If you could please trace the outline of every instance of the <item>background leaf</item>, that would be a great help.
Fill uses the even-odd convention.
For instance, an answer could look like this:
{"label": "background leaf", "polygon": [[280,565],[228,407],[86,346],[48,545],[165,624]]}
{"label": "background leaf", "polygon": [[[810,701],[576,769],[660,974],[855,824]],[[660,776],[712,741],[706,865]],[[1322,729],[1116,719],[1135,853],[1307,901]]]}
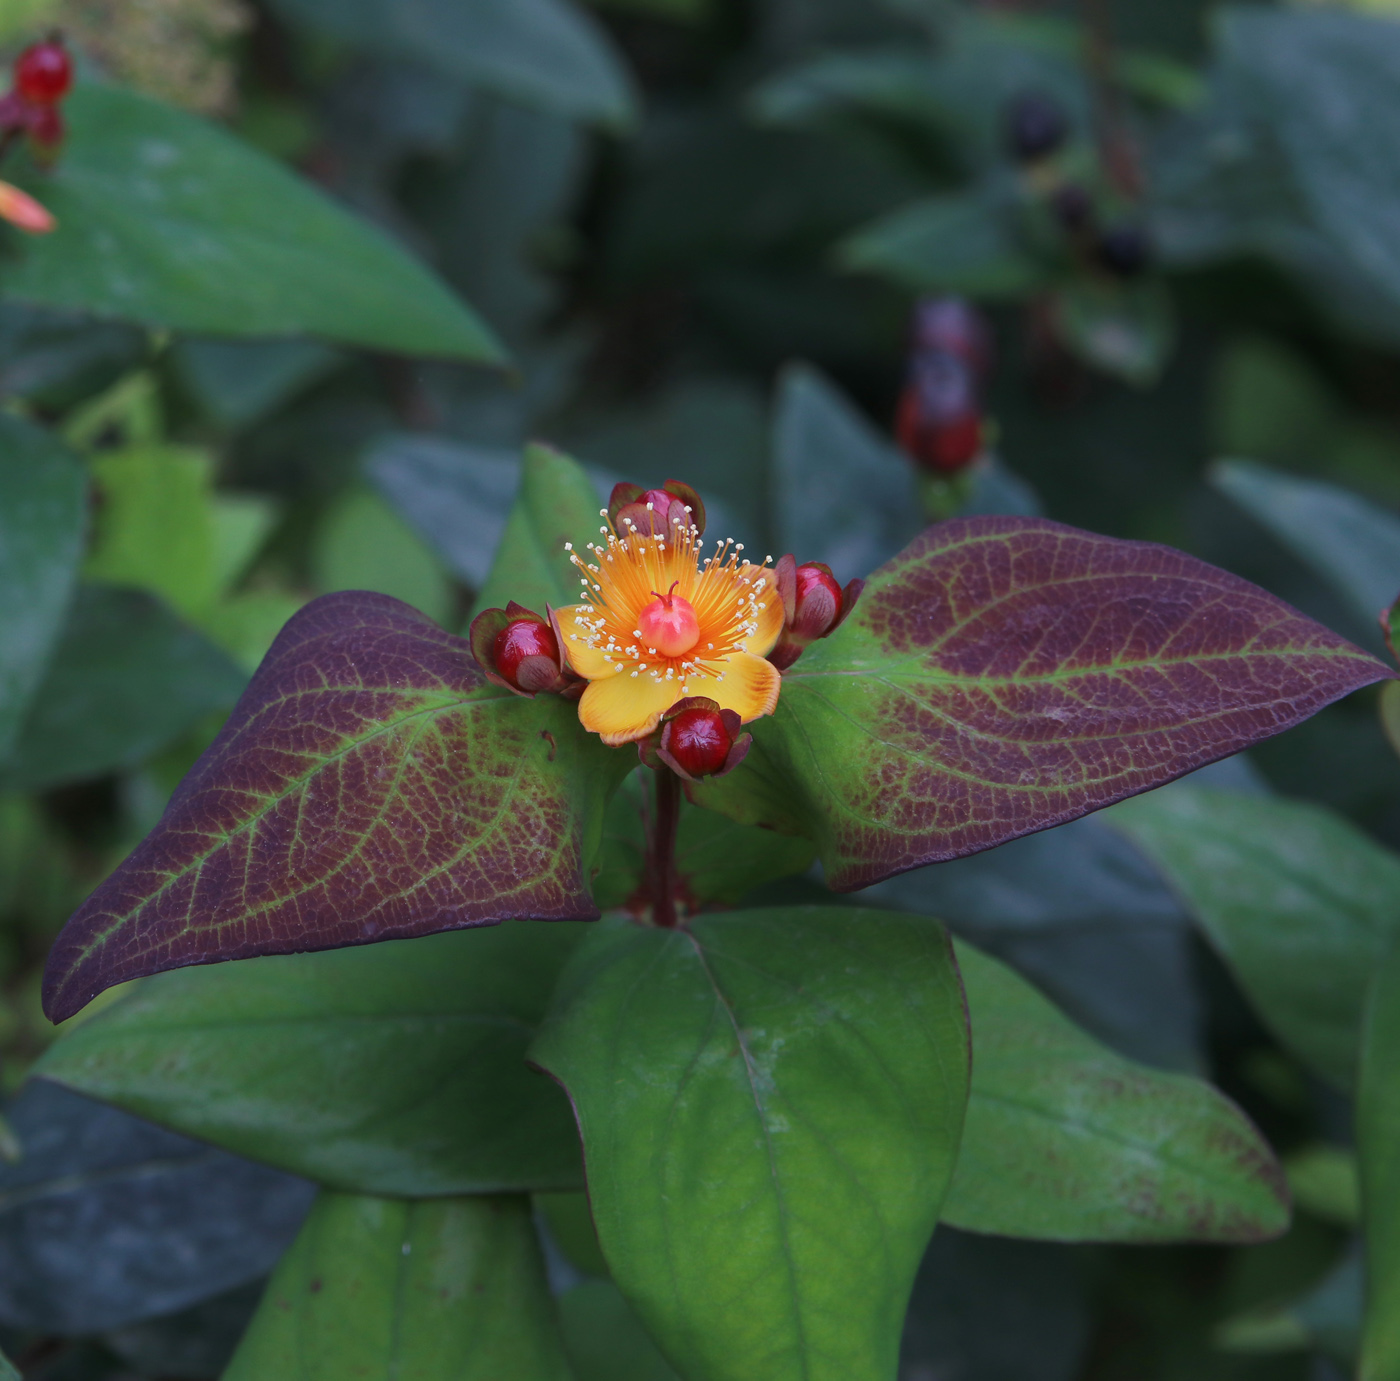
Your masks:
{"label": "background leaf", "polygon": [[336,1381],[350,1375],[372,1381],[506,1381],[570,1381],[527,1200],[510,1197],[441,1198],[422,1200],[380,1199],[323,1191],[301,1232],[270,1281],[262,1303],[224,1376],[227,1381]]}
{"label": "background leaf", "polygon": [[377,443],[365,461],[365,470],[382,495],[431,542],[434,548],[459,579],[478,589],[486,582],[514,497],[521,484],[521,463],[513,450],[462,445],[431,437],[405,434],[389,437]]}
{"label": "background leaf", "polygon": [[1040,519],[976,517],[933,526],[871,578],[853,615],[787,673],[776,713],[754,725],[755,746],[740,772],[699,787],[697,799],[746,821],[815,837],[831,887],[848,891],[922,864],[960,856],[1087,813],[1267,738],[1352,690],[1388,674],[1382,664],[1249,583],[1169,548],[1098,537]]}
{"label": "background leaf", "polygon": [[51,951],[45,989],[46,1011],[60,1021],[112,983],[187,964],[366,943],[509,919],[586,919],[595,914],[587,883],[607,797],[625,761],[582,732],[574,705],[551,696],[528,700],[487,685],[466,645],[405,605],[384,596],[349,592],[317,599],[289,621],[222,732],[179,787],[158,827],[75,914]]}
{"label": "background leaf", "polygon": [[60,631],[77,573],[85,525],[86,480],[78,460],[47,433],[9,416],[0,418],[0,588],[6,592],[0,603],[0,761],[11,747]]}
{"label": "background leaf", "polygon": [[315,954],[279,956],[155,976],[131,995],[75,1028],[46,1053],[39,1067],[44,1076],[191,1135],[344,1190],[406,1197],[578,1186],[582,1183],[577,1136],[567,1103],[555,1084],[525,1067],[524,1056],[564,962],[582,936],[581,927],[507,923],[502,926]]}
{"label": "background leaf", "polygon": [[24,1153],[15,1164],[0,1164],[0,1320],[14,1328],[67,1335],[111,1329],[176,1310],[263,1275],[292,1240],[312,1199],[312,1185],[176,1135],[46,1082],[29,1083],[6,1111]]}
{"label": "background leaf", "polygon": [[967,1066],[962,1000],[945,935],[935,922],[893,913],[812,907],[701,916],[683,933],[617,922],[594,930],[571,963],[530,1055],[566,1086],[580,1122],[594,1222],[613,1277],[682,1375],[707,1381],[845,1378],[893,1372],[905,1302],[952,1170],[966,1092]]}
{"label": "background leaf", "polygon": [[1317,1072],[1342,1088],[1350,1087],[1355,1075],[1363,994],[1400,921],[1400,859],[1328,810],[1306,803],[1212,792],[1180,786],[1117,806],[1105,822],[1123,831],[1152,859],[1183,898],[1267,1025]]}
{"label": "background leaf", "polygon": [[1369,1381],[1393,1376],[1400,1367],[1400,1195],[1396,1169],[1400,1156],[1400,951],[1394,947],[1376,972],[1366,1002],[1361,1053],[1356,1122],[1364,1212],[1366,1303],[1359,1376]]}
{"label": "background leaf", "polygon": [[353,0],[276,0],[276,8],[311,27],[355,41],[370,49],[388,49],[415,58],[440,71],[520,101],[578,119],[624,128],[634,116],[631,80],[595,19],[564,0],[408,0]]}
{"label": "background leaf", "polygon": [[819,370],[801,363],[789,365],[780,377],[774,408],[773,437],[776,543],[781,552],[794,552],[799,562],[820,561],[830,566],[840,582],[863,575],[896,554],[919,531],[919,503],[912,465]]}
{"label": "background leaf", "polygon": [[5,296],[187,331],[248,336],[313,335],[384,350],[489,362],[501,361],[502,350],[487,327],[421,265],[377,231],[343,211],[306,183],[227,133],[181,112],[119,88],[82,83],[64,103],[70,134],[63,159],[51,173],[22,179],[59,220],[55,233],[14,248],[5,270]]}
{"label": "background leaf", "polygon": [[577,1381],[676,1381],[676,1376],[617,1287],[607,1280],[586,1280],[566,1292],[558,1301],[566,1347]]}
{"label": "background leaf", "polygon": [[1239,1110],[1202,1080],[1147,1069],[1115,1055],[1076,1029],[1037,992],[996,961],[961,942],[956,950],[972,1027],[973,1069],[967,1114],[954,1178],[942,1211],[942,1220],[962,1229],[1008,1236],[1073,1241],[1258,1241],[1280,1234],[1288,1224],[1290,1203],[1284,1177],[1267,1144]]}
{"label": "background leaf", "polygon": [[79,591],[49,667],[9,758],[0,769],[0,780],[10,787],[32,790],[132,767],[182,734],[208,714],[229,708],[237,698],[247,678],[228,656],[148,594],[90,584]]}
{"label": "background leaf", "polygon": [[1395,600],[1400,589],[1400,519],[1353,493],[1338,486],[1282,474],[1248,462],[1230,461],[1215,465],[1210,481],[1256,520],[1345,599],[1362,627],[1374,639],[1377,616]]}
{"label": "background leaf", "polygon": [[569,540],[580,550],[601,525],[599,494],[583,468],[567,456],[543,444],[526,447],[519,490],[508,517],[488,579],[478,593],[472,614],[490,607],[504,608],[512,599],[543,616],[545,603],[557,608],[577,601],[580,578],[563,546]]}

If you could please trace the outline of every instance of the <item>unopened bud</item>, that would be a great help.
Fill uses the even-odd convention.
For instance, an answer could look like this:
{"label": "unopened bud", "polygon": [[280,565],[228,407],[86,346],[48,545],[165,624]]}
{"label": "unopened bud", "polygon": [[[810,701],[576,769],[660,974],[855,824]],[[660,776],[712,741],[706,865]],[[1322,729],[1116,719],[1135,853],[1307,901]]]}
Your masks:
{"label": "unopened bud", "polygon": [[777,589],[784,606],[785,627],[768,659],[781,670],[791,666],[811,642],[828,635],[838,627],[850,613],[864,587],[864,580],[854,579],[843,590],[828,567],[824,563],[810,562],[799,566],[789,553],[779,560],[774,571]]}
{"label": "unopened bud", "polygon": [[675,526],[694,527],[703,534],[705,526],[705,510],[698,494],[690,486],[675,480],[667,480],[662,488],[643,490],[641,486],[626,482],[616,484],[610,497],[608,516],[619,536],[626,537],[631,531],[646,536],[668,537]]}
{"label": "unopened bud", "polygon": [[484,611],[471,623],[469,641],[478,664],[489,681],[530,699],[541,690],[568,694],[578,679],[564,668],[557,633],[551,622],[512,601],[505,610],[490,609]]}
{"label": "unopened bud", "polygon": [[739,715],[733,710],[719,708],[718,703],[705,697],[688,697],[677,702],[663,715],[657,731],[639,745],[640,757],[650,766],[664,765],[687,782],[726,774],[742,761],[752,743],[752,735],[741,731],[742,723]]}
{"label": "unopened bud", "polygon": [[27,193],[7,182],[0,181],[0,218],[29,233],[42,234],[51,232],[57,223],[51,213]]}
{"label": "unopened bud", "polygon": [[896,433],[900,446],[920,467],[938,474],[956,473],[971,464],[981,454],[984,444],[983,421],[970,368],[962,359],[945,352],[930,352],[913,359],[900,401],[896,421]]}

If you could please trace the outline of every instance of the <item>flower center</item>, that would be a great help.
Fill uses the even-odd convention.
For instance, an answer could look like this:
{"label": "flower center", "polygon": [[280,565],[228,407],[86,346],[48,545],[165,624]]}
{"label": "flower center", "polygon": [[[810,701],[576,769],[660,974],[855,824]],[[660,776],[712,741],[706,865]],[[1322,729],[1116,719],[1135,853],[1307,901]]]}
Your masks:
{"label": "flower center", "polygon": [[668,658],[680,657],[696,646],[700,635],[699,622],[693,605],[686,599],[674,593],[678,581],[673,582],[666,596],[655,593],[656,599],[641,610],[638,616],[638,628],[645,646]]}

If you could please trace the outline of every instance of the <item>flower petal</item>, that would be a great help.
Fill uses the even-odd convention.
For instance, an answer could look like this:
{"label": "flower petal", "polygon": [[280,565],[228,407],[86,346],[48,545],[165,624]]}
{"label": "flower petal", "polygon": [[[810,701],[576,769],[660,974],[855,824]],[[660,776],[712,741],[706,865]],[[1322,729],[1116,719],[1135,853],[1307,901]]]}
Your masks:
{"label": "flower petal", "polygon": [[766,584],[760,599],[760,610],[757,617],[758,631],[744,642],[746,651],[760,657],[765,656],[773,648],[782,632],[785,621],[785,613],[783,601],[778,592],[775,572],[750,565],[743,573],[757,579],[764,579]]}
{"label": "flower petal", "polygon": [[615,746],[645,737],[658,725],[661,715],[682,695],[676,681],[657,680],[646,674],[634,675],[625,671],[590,681],[579,703],[579,718],[585,730],[599,734],[604,743]]}
{"label": "flower petal", "polygon": [[561,649],[575,672],[589,680],[599,679],[615,675],[615,664],[606,660],[601,650],[588,646],[587,639],[592,635],[590,629],[581,626],[578,622],[578,615],[583,606],[575,605],[555,610],[561,642]]}
{"label": "flower petal", "polygon": [[732,653],[723,664],[724,679],[708,674],[692,674],[686,678],[687,693],[691,696],[702,696],[712,698],[721,708],[735,711],[745,723],[772,713],[776,706],[781,686],[781,673],[769,662],[748,652]]}

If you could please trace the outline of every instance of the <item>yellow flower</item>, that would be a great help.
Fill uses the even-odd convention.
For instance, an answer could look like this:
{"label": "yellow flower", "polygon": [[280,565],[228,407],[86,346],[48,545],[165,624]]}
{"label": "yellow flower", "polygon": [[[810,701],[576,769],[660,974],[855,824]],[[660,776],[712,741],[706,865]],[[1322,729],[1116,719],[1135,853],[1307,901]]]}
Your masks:
{"label": "yellow flower", "polygon": [[609,521],[605,544],[588,543],[593,565],[571,556],[582,573],[586,601],[555,612],[561,647],[574,671],[589,682],[578,707],[582,725],[613,746],[648,737],[674,702],[687,697],[707,697],[747,722],[774,711],[781,683],[780,673],[765,657],[783,631],[784,611],[771,570],[742,559],[742,544],[716,541],[714,553],[704,558],[700,533],[683,504],[672,503],[665,537],[619,514],[625,535],[619,536]]}

